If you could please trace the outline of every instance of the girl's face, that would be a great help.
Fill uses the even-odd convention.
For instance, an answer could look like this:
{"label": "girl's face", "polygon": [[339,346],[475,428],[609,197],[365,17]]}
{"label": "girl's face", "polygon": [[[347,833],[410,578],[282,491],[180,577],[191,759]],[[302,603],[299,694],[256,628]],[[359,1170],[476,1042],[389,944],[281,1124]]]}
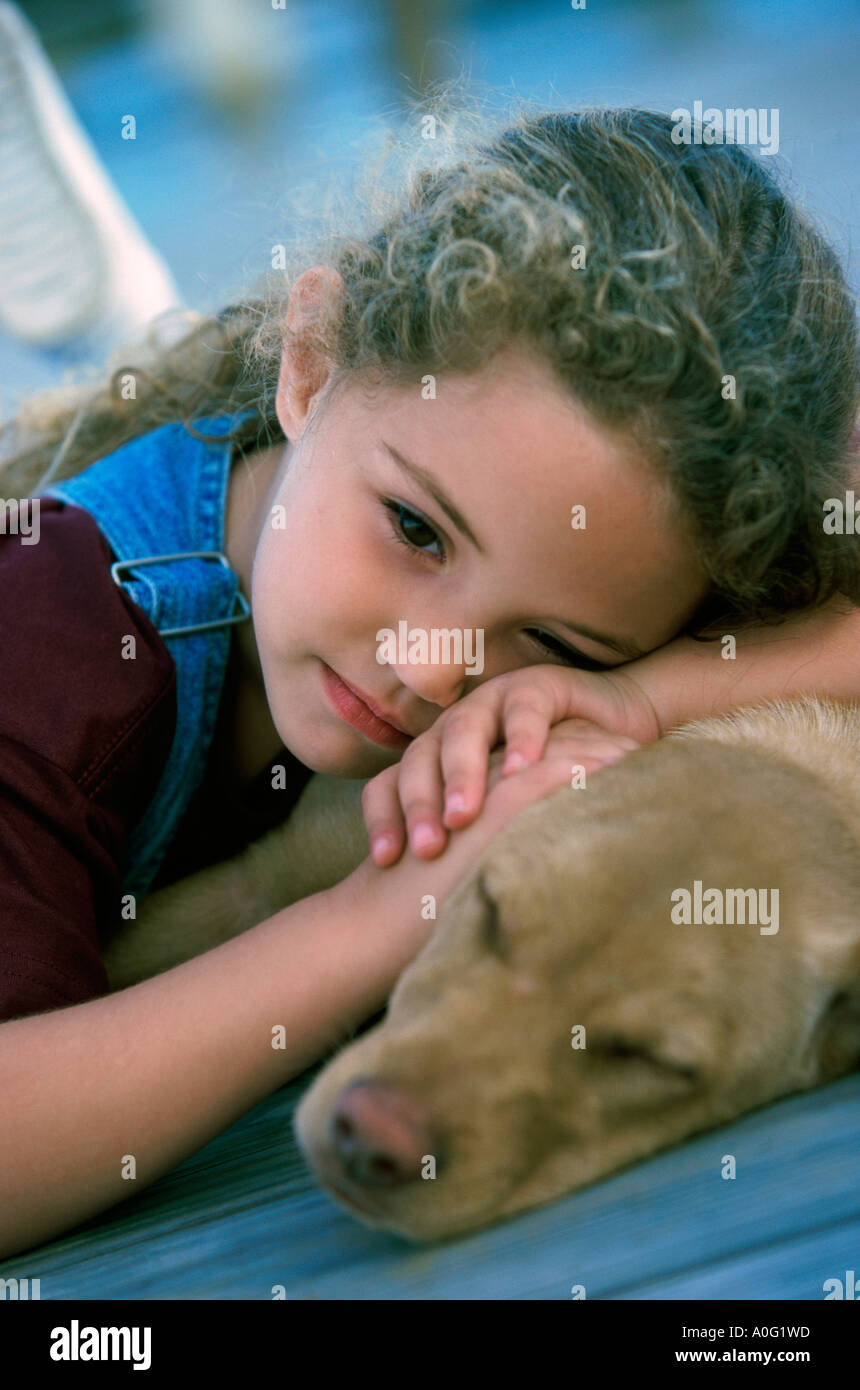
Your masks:
{"label": "girl's face", "polygon": [[[553,662],[592,670],[618,665],[662,645],[680,630],[707,590],[707,583],[657,483],[624,436],[596,426],[558,384],[546,364],[510,348],[475,375],[437,377],[434,400],[420,384],[375,390],[351,381],[300,420],[278,391],[287,446],[273,483],[253,562],[251,596],[258,659],[272,720],[285,745],[312,770],[355,778],[370,777],[398,759],[410,739],[430,727],[440,712],[481,683],[516,667]],[[456,640],[440,638],[435,661],[409,662],[409,640],[425,633],[430,656],[433,630],[459,630],[464,637],[459,663]],[[378,660],[384,630],[409,636],[385,663]],[[374,717],[359,694],[405,734]],[[483,669],[475,669],[482,640]]]}

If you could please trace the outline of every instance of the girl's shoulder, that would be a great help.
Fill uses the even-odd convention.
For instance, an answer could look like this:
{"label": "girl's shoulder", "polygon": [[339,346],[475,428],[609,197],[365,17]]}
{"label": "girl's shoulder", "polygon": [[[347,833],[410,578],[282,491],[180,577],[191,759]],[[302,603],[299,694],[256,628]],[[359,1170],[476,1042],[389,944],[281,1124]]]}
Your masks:
{"label": "girl's shoulder", "polygon": [[146,747],[148,760],[163,747],[166,761],[175,722],[175,667],[166,647],[153,626],[109,575],[113,553],[90,513],[51,498],[39,497],[0,505],[0,629],[2,633],[4,679],[0,684],[0,732],[58,766],[89,795],[106,800],[110,795],[111,768],[124,785],[123,796],[132,792],[119,768],[128,760],[130,739]]}

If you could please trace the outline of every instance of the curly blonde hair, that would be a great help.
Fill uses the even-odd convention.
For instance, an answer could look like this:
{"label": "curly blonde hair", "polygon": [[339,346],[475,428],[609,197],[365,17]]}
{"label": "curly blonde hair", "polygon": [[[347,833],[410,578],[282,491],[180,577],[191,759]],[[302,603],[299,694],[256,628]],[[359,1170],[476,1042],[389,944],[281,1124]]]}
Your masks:
{"label": "curly blonde hair", "polygon": [[[627,108],[526,114],[460,142],[448,158],[413,172],[363,230],[329,236],[315,248],[301,245],[287,274],[271,273],[244,299],[201,321],[171,346],[141,350],[138,362],[115,365],[98,385],[34,396],[0,432],[8,456],[0,483],[22,495],[78,471],[130,439],[174,420],[191,425],[196,416],[252,409],[233,437],[240,454],[284,440],[275,407],[286,303],[297,270],[315,263],[333,266],[344,280],[343,313],[319,334],[340,376],[363,373],[392,382],[417,381],[426,374],[476,370],[512,341],[535,350],[552,366],[562,386],[603,424],[625,427],[641,445],[684,517],[712,589],[685,630],[692,634],[777,620],[840,596],[860,605],[858,538],[823,533],[824,503],[848,489],[856,463],[849,446],[858,408],[858,337],[853,300],[835,252],[764,166],[739,145],[675,144],[669,115]],[[135,375],[136,399],[124,400],[117,387],[129,371]]]}

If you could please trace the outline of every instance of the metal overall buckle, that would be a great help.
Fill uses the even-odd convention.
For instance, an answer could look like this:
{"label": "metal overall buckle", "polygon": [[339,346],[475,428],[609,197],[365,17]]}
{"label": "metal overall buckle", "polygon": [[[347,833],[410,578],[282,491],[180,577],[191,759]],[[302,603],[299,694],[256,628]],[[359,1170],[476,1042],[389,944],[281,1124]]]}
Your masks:
{"label": "metal overall buckle", "polygon": [[[165,555],[148,556],[127,560],[114,562],[111,566],[111,575],[117,585],[123,584],[119,573],[150,564],[160,564],[178,560],[194,558],[215,560],[231,571],[229,562],[223,553],[208,551],[192,551]],[[235,611],[225,618],[208,622],[167,629],[157,629],[162,637],[178,636],[226,627],[243,621],[251,616],[250,604],[238,588],[233,599],[239,606],[239,612]]]}

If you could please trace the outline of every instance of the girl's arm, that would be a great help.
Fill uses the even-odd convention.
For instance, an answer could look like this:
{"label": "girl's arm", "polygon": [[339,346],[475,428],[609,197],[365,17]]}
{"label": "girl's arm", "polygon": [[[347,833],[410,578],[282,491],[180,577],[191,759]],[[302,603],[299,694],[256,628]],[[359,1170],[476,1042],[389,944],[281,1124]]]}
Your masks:
{"label": "girl's arm", "polygon": [[[860,610],[839,596],[808,615],[798,615],[772,627],[761,626],[737,635],[734,658],[724,658],[722,642],[699,643],[683,636],[647,656],[623,667],[651,702],[657,716],[661,734],[690,720],[730,711],[741,706],[804,694],[820,695],[846,701],[860,700]],[[860,415],[851,442],[852,459],[851,486],[860,493]]]}
{"label": "girl's arm", "polygon": [[845,602],[833,601],[811,614],[795,616],[774,627],[760,627],[736,634],[733,656],[722,655],[733,647],[724,641],[701,643],[687,637],[677,638],[659,650],[624,666],[624,671],[648,699],[655,712],[661,734],[689,720],[727,712],[740,706],[807,693],[848,701],[860,699],[860,608],[845,612]]}
{"label": "girl's arm", "polygon": [[[484,816],[452,839],[448,852],[432,865],[407,855],[396,868],[380,870],[368,858],[341,884],[282,910],[219,947],[131,987],[86,1003],[0,1024],[0,1258],[35,1246],[110,1207],[173,1168],[263,1098],[331,1050],[384,1005],[399,975],[424,945],[434,926],[420,914],[427,893],[442,903],[509,818],[569,782],[570,739],[563,724],[552,732],[554,753],[519,778],[503,780],[495,758]],[[124,1181],[121,1170],[128,1154],[136,1158],[137,1178]],[[273,1028],[285,1029],[285,1047],[273,1049]]]}
{"label": "girl's arm", "polygon": [[[79,1005],[1,1024],[0,1032],[0,1257],[40,1244],[138,1191],[185,1159],[261,1099],[315,1061],[382,1006],[398,975],[420,948],[430,927],[414,910],[415,892],[393,882],[382,900],[377,890],[379,873],[369,861],[343,883],[280,912],[216,949],[129,989]],[[283,1024],[287,1038],[283,1051],[272,1047],[272,1028]],[[121,1177],[126,1154],[136,1158],[136,1180]]]}

